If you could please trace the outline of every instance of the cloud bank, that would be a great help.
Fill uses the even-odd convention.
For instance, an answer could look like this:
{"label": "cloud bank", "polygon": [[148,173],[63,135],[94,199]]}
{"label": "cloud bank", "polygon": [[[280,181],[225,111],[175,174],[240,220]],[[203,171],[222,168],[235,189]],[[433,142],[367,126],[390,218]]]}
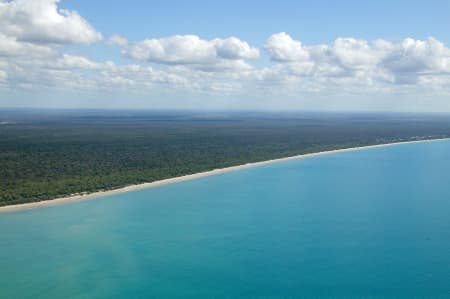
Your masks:
{"label": "cloud bank", "polygon": [[0,1],[0,90],[67,89],[112,92],[116,89],[128,90],[150,95],[163,88],[179,95],[204,93],[230,96],[248,94],[264,97],[268,95],[298,97],[317,95],[324,96],[340,94],[344,96],[357,96],[366,94],[379,95],[421,92],[449,97],[450,83],[450,50],[444,43],[433,37],[421,40],[408,37],[398,41],[379,39],[370,41],[348,37],[340,37],[328,43],[309,45],[284,32],[269,35],[264,44],[257,46],[234,36],[208,39],[195,35],[177,35],[161,37],[150,37],[134,43],[121,35],[113,34],[102,44],[118,46],[117,61],[96,61],[85,55],[71,53],[69,48],[80,44],[95,48],[104,36],[77,12],[58,8],[59,0],[15,0],[11,1]]}
{"label": "cloud bank", "polygon": [[[299,75],[321,77],[354,77],[362,74],[368,79],[392,84],[413,83],[423,76],[450,75],[450,50],[443,43],[432,37],[424,41],[408,38],[396,43],[381,39],[369,42],[352,38],[338,38],[330,44],[325,44],[306,46],[299,41],[294,40],[285,33],[279,33],[271,36],[267,41],[264,47],[273,61],[283,63],[295,73]],[[302,67],[306,65],[310,67]]]}

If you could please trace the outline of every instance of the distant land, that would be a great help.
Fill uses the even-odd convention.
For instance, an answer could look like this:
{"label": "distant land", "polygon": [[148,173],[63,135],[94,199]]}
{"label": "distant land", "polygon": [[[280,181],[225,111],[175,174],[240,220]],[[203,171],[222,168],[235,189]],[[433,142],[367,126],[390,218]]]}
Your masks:
{"label": "distant land", "polygon": [[0,111],[0,206],[33,202],[114,189],[228,167],[310,153],[340,149],[399,142],[446,138],[450,137],[450,114],[374,113],[341,113],[293,112],[266,113],[260,112],[135,111],[71,110],[41,110],[11,109]]}

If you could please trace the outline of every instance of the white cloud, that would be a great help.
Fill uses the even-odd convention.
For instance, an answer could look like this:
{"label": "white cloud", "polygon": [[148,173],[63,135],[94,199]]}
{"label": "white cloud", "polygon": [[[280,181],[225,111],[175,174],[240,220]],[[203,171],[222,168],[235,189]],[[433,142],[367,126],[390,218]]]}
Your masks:
{"label": "white cloud", "polygon": [[[202,92],[208,90],[218,91],[221,86],[229,92],[231,86],[236,86],[233,82],[234,70],[239,69],[252,69],[241,60],[221,61],[213,65],[198,65],[198,69],[184,66],[166,66],[159,70],[137,64],[125,65],[118,65],[110,61],[102,62],[97,62],[83,56],[67,54],[61,54],[53,50],[49,55],[37,57],[31,56],[9,56],[5,62],[0,59],[0,86],[8,86],[14,90],[21,89],[27,89],[31,90],[40,88],[49,89],[87,91],[97,91],[112,92],[113,90],[133,87],[133,92],[150,92],[163,86],[165,90],[177,90]],[[218,69],[222,70],[214,75],[211,74]],[[229,63],[229,65],[221,65],[221,63]],[[225,72],[227,68],[231,71]]]}
{"label": "white cloud", "polygon": [[41,44],[76,44],[74,43],[88,44],[96,42],[102,39],[102,35],[93,28],[90,24],[75,11],[71,11],[63,9],[58,9],[57,5],[60,0],[15,0],[10,2],[0,1],[0,32],[8,36],[14,37],[19,41]]}
{"label": "white cloud", "polygon": [[226,39],[215,39],[211,42],[213,43],[218,56],[225,59],[230,59],[234,60],[241,59],[255,59],[259,57],[259,50],[250,46],[247,42],[241,40],[235,37],[231,37]]}
{"label": "white cloud", "polygon": [[269,54],[272,60],[277,61],[283,62],[292,61],[300,61],[309,59],[309,52],[305,49],[300,41],[293,40],[289,35],[283,32],[271,35],[264,46],[264,48]]}
{"label": "white cloud", "polygon": [[259,57],[259,50],[252,47],[246,42],[234,37],[223,39],[204,40],[195,35],[177,35],[174,36],[156,39],[148,39],[134,44],[124,49],[124,54],[129,57],[137,60],[169,65],[188,65],[193,68],[206,71],[216,71],[243,70],[251,67],[243,60],[250,59],[254,59]]}
{"label": "white cloud", "polygon": [[396,46],[394,50],[387,56],[383,63],[386,68],[394,72],[401,73],[414,73],[418,74],[423,73],[450,73],[450,48],[445,47],[443,43],[434,38],[430,37],[426,41],[416,40],[409,38],[405,39],[401,44]]}
{"label": "white cloud", "polygon": [[40,45],[24,42],[19,42],[13,37],[6,36],[0,33],[0,59],[3,55],[3,57],[19,56],[36,57],[49,56],[54,55],[55,51],[51,48],[46,46]]}
{"label": "white cloud", "polygon": [[327,47],[327,53],[332,60],[339,65],[345,68],[356,69],[370,67],[378,63],[380,58],[376,50],[369,45],[367,41],[363,40],[359,40],[352,38],[337,38],[334,43]]}
{"label": "white cloud", "polygon": [[419,77],[433,74],[450,75],[450,49],[434,38],[429,38],[425,41],[408,38],[399,43],[395,43],[380,39],[372,42],[350,38],[339,38],[330,44],[324,44],[307,46],[298,41],[293,39],[285,33],[279,33],[271,36],[267,41],[264,48],[273,60],[284,64],[284,71],[294,75],[302,76],[306,75],[315,78],[354,78],[372,84],[377,81],[385,83],[414,84]]}
{"label": "white cloud", "polygon": [[[408,38],[398,42],[387,41],[382,39],[371,41],[352,38],[339,38],[327,44],[306,45],[284,33],[274,34],[268,39],[263,48],[272,60],[270,64],[257,67],[250,64],[249,60],[258,58],[260,54],[258,49],[235,37],[205,40],[195,35],[181,35],[141,41],[130,45],[123,36],[113,35],[105,42],[122,47],[123,54],[136,60],[133,64],[121,65],[108,61],[95,61],[86,56],[64,53],[68,48],[54,42],[48,43],[26,40],[0,30],[0,88],[10,90],[44,88],[48,89],[101,91],[112,94],[117,89],[129,92],[137,92],[143,95],[152,94],[157,90],[180,95],[191,94],[214,93],[219,96],[242,93],[264,98],[268,95],[299,96],[306,94],[335,95],[393,94],[400,91],[411,92],[432,91],[436,94],[449,95],[450,85],[450,49],[433,37],[422,41]],[[153,62],[152,66],[147,66],[142,62]],[[12,3],[0,2],[0,6]]]}
{"label": "white cloud", "polygon": [[124,51],[130,57],[138,60],[168,64],[191,64],[212,62],[216,57],[215,49],[212,43],[200,39],[198,36],[192,35],[175,36],[157,39],[147,39],[141,42],[132,45]]}
{"label": "white cloud", "polygon": [[49,68],[61,69],[74,70],[78,69],[83,70],[91,70],[100,69],[106,66],[106,64],[103,64],[91,61],[91,60],[85,57],[66,54],[61,55],[57,60],[49,64]]}
{"label": "white cloud", "polygon": [[[125,37],[113,33],[106,41],[107,44],[120,46],[122,54],[135,60],[134,64],[120,65],[110,61],[94,61],[88,57],[67,52],[73,48],[63,46],[75,44],[91,44],[101,40],[102,36],[90,23],[76,12],[58,8],[60,0],[0,0],[0,90],[47,88],[83,90],[102,90],[110,92],[116,88],[136,91],[144,94],[153,92],[159,88],[170,92],[178,90],[179,94],[210,92],[222,95],[241,92],[265,97],[266,93],[298,96],[305,93],[326,94],[403,94],[415,92],[422,95],[431,90],[435,95],[450,96],[450,49],[434,37],[423,40],[409,38],[399,41],[389,41],[382,39],[371,41],[353,38],[338,38],[330,43],[307,45],[283,32],[271,35],[262,48],[269,56],[273,63],[256,67],[249,62],[260,57],[260,49],[253,47],[241,39],[234,37],[205,40],[196,35],[180,35],[148,39],[135,43],[129,43]],[[154,63],[146,67],[143,62]]]}
{"label": "white cloud", "polygon": [[124,37],[117,34],[113,34],[107,41],[107,44],[112,45],[117,45],[123,47],[127,46],[128,44],[128,40]]}

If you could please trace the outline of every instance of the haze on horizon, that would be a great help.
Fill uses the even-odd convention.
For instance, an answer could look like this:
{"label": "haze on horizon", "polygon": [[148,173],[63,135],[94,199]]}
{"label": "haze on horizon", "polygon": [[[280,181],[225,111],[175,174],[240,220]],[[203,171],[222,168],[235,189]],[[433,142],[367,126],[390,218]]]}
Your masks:
{"label": "haze on horizon", "polygon": [[261,4],[255,1],[216,3],[208,1],[124,2],[114,1],[26,0],[0,1],[0,107],[170,109],[339,110],[441,112],[450,110],[450,1],[378,1],[374,4],[357,1],[343,1],[331,4],[326,1],[281,1]]}

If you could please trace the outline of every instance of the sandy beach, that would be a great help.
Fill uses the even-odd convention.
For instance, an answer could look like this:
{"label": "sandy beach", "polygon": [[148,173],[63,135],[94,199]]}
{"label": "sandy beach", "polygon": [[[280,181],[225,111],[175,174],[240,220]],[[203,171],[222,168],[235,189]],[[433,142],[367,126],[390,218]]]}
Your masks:
{"label": "sandy beach", "polygon": [[106,196],[127,192],[149,188],[196,179],[200,178],[224,173],[234,171],[275,163],[297,159],[301,159],[331,154],[369,149],[383,147],[392,146],[404,144],[430,142],[442,140],[450,140],[450,138],[444,138],[440,139],[435,139],[412,141],[397,142],[382,144],[349,148],[311,153],[264,161],[223,168],[177,177],[146,183],[128,186],[112,190],[95,192],[87,194],[80,194],[48,200],[14,205],[0,207],[0,213],[12,212],[16,211],[32,209],[41,207],[58,205],[66,203],[93,199]]}

